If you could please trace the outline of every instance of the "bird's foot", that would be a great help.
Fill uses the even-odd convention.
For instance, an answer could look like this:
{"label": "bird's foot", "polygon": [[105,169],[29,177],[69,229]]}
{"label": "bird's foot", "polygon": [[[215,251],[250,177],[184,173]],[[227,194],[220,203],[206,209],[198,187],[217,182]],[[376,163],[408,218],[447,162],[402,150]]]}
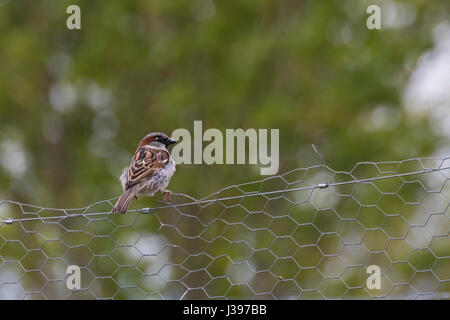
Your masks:
{"label": "bird's foot", "polygon": [[134,200],[138,200],[138,198],[135,194],[134,199]]}
{"label": "bird's foot", "polygon": [[172,197],[172,192],[169,190],[165,190],[163,191],[162,192],[164,201],[171,201]]}

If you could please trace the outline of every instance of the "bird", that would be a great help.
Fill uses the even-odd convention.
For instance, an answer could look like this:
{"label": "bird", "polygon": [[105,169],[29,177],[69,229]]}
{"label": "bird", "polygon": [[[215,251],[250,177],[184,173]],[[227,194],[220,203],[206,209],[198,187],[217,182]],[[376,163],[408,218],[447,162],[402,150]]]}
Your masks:
{"label": "bird", "polygon": [[118,200],[112,209],[112,213],[126,213],[130,204],[133,199],[137,199],[137,195],[143,195],[152,196],[157,192],[162,192],[164,200],[171,199],[171,192],[166,189],[175,171],[175,163],[168,150],[168,146],[178,142],[161,132],[147,134],[143,139],[141,139],[137,149],[132,159],[130,166],[125,168],[119,179],[123,189],[123,193]]}

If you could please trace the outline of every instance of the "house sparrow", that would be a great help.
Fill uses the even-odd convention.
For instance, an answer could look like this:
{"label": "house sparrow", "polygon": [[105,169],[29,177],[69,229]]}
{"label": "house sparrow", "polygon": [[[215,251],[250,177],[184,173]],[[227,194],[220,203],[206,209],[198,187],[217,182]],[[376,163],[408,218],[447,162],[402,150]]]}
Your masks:
{"label": "house sparrow", "polygon": [[153,196],[155,192],[162,192],[165,200],[170,197],[171,193],[166,189],[172,176],[175,171],[175,161],[171,158],[167,146],[178,142],[162,133],[152,133],[145,136],[141,141],[133,157],[130,167],[126,167],[120,178],[121,183],[124,191],[115,205],[112,210],[113,213],[119,212],[123,214],[126,212],[132,200],[139,195],[144,195]]}

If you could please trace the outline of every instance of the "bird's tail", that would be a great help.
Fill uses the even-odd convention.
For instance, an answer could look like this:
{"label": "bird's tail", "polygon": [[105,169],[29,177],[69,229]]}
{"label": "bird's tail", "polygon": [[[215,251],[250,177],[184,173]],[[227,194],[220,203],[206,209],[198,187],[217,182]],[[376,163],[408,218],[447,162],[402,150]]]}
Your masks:
{"label": "bird's tail", "polygon": [[119,213],[123,214],[126,213],[131,202],[135,196],[136,191],[134,187],[130,187],[132,188],[127,189],[120,197],[115,205],[112,210],[112,213]]}

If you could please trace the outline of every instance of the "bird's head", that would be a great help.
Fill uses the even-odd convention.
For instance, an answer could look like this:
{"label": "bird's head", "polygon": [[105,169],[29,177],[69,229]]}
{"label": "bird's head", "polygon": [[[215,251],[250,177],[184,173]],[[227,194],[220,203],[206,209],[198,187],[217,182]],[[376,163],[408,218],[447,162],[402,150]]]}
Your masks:
{"label": "bird's head", "polygon": [[158,132],[156,133],[152,133],[145,136],[141,141],[139,145],[140,147],[147,146],[162,147],[167,148],[168,146],[177,142],[176,140],[169,137],[166,134]]}

